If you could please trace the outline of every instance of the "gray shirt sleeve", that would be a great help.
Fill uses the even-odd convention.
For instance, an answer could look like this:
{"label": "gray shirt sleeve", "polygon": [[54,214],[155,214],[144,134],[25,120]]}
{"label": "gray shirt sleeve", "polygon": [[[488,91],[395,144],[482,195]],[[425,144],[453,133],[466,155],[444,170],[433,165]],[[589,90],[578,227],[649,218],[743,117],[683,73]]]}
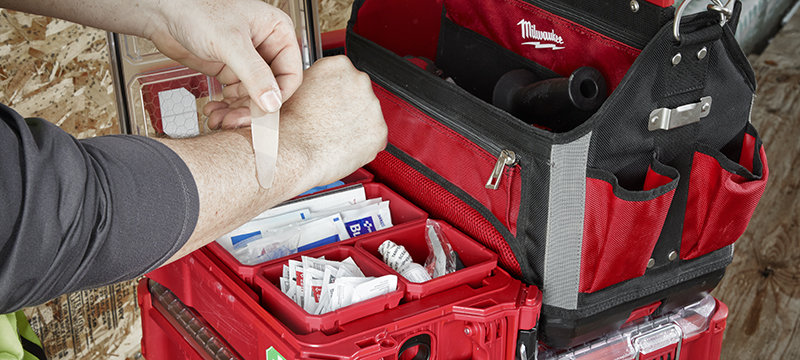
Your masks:
{"label": "gray shirt sleeve", "polygon": [[147,137],[124,135],[78,140],[51,123],[40,119],[26,119],[0,103],[0,313],[8,313],[24,307],[42,303],[65,293],[127,280],[153,270],[168,259],[187,241],[194,229],[199,212],[199,199],[195,183],[189,170],[180,158],[166,146]]}

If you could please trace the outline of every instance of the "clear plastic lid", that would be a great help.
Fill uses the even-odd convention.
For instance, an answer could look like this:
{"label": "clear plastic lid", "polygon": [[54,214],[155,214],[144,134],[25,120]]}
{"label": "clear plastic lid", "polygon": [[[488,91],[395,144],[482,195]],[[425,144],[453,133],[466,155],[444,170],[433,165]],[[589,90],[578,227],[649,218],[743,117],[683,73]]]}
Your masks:
{"label": "clear plastic lid", "polygon": [[128,83],[128,101],[130,114],[131,130],[133,134],[155,137],[165,135],[175,138],[196,136],[208,130],[205,124],[205,118],[202,114],[203,107],[211,100],[221,95],[221,86],[215,79],[184,67],[173,67],[139,74],[135,75]]}
{"label": "clear plastic lid", "polygon": [[668,346],[678,344],[683,340],[701,333],[707,330],[711,319],[716,309],[716,300],[709,295],[700,301],[682,308],[674,312],[656,317],[648,316],[625,325],[618,331],[600,339],[569,349],[548,349],[540,352],[538,359],[547,360],[590,360],[594,359],[613,360],[624,360],[636,358],[639,353],[650,353]]}
{"label": "clear plastic lid", "polygon": [[[124,132],[151,137],[167,136],[172,137],[192,137],[208,131],[202,111],[203,107],[210,101],[222,99],[222,86],[213,78],[187,68],[161,53],[151,40],[129,35],[109,36],[119,60],[113,60],[115,80],[117,84],[120,122]],[[302,54],[305,69],[321,56],[321,45],[316,8],[316,0],[263,0],[287,13],[292,19]]]}

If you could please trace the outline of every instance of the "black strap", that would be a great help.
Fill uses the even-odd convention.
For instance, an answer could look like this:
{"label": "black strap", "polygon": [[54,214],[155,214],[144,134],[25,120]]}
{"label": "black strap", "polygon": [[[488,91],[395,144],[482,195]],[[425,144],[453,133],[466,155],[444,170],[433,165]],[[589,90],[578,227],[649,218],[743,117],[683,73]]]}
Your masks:
{"label": "black strap", "polygon": [[40,360],[46,360],[47,358],[44,351],[42,347],[24,337],[20,336],[20,341],[22,345],[23,350],[34,356]]}

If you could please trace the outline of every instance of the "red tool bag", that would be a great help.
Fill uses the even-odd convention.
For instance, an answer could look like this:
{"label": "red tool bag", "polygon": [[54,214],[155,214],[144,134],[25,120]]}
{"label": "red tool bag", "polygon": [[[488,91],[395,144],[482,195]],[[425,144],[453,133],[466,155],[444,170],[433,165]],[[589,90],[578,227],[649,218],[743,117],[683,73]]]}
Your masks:
{"label": "red tool bag", "polygon": [[[749,119],[755,86],[755,75],[733,36],[741,7],[739,0],[731,11],[713,3],[708,12],[686,16],[652,2],[623,0],[597,1],[557,0],[356,0],[348,28],[346,52],[356,66],[371,76],[389,128],[389,146],[366,168],[383,182],[430,213],[431,217],[444,219],[499,254],[501,266],[527,283],[539,286],[544,294],[539,338],[552,347],[569,347],[617,328],[631,317],[665,312],[698,300],[718,284],[733,256],[732,244],[743,233],[767,183],[768,169],[761,142]],[[562,77],[562,85],[585,66],[596,68],[605,80],[605,90],[601,87],[577,88],[585,95],[608,95],[599,110],[540,114],[549,124],[537,124],[537,116],[514,115],[493,105],[505,74],[523,68],[536,82],[541,100],[532,110],[539,111],[558,101],[556,85],[547,90],[540,81]]]}

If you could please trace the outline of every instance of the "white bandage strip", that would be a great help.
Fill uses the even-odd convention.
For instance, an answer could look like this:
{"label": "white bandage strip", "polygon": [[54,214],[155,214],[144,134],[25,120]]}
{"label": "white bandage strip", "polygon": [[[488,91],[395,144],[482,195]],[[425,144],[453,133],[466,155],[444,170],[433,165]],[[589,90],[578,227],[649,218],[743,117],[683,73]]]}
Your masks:
{"label": "white bandage strip", "polygon": [[272,186],[276,169],[276,164],[278,152],[279,130],[279,112],[270,113],[266,113],[253,101],[251,101],[250,108],[252,120],[251,129],[253,146],[255,155],[257,178],[259,183],[262,188],[267,189]]}

